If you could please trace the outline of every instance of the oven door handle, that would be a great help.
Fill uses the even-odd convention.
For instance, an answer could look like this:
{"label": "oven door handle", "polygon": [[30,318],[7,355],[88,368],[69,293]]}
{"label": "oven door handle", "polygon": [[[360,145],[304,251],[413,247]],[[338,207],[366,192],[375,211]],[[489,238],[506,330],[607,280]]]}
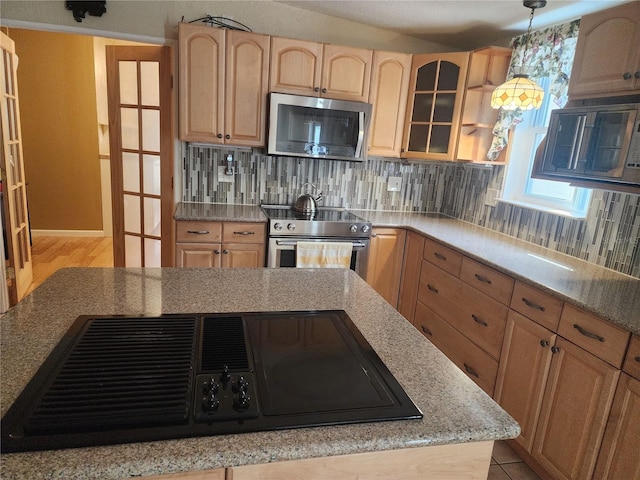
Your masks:
{"label": "oven door handle", "polygon": [[[279,246],[296,246],[298,242],[297,240],[276,240],[276,244]],[[361,249],[366,247],[366,244],[365,244],[361,242],[351,242],[352,244],[353,249]]]}

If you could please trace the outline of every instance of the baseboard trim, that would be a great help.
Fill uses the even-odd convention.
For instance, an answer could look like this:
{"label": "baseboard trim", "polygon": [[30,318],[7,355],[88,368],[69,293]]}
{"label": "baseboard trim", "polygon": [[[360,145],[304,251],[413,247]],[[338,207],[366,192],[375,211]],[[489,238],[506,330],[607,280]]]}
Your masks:
{"label": "baseboard trim", "polygon": [[56,236],[79,237],[105,237],[104,231],[90,230],[54,230],[32,229],[30,234],[34,237],[45,236]]}

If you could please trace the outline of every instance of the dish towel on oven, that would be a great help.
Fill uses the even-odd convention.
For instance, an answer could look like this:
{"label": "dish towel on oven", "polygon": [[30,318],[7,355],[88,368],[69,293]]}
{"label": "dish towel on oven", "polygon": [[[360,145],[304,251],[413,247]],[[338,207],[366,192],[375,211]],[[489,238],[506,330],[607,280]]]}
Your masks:
{"label": "dish towel on oven", "polygon": [[298,241],[296,252],[296,266],[299,268],[349,268],[350,266],[352,251],[352,242],[302,242]]}

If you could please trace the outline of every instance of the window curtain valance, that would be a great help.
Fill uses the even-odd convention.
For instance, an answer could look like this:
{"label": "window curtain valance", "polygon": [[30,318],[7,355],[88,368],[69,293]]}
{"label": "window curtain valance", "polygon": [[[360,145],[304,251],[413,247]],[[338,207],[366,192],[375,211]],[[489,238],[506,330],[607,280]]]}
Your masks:
{"label": "window curtain valance", "polygon": [[[531,79],[539,83],[541,78],[550,77],[550,92],[554,102],[561,108],[567,103],[568,84],[576,46],[580,21],[579,19],[572,22],[532,32],[531,39],[527,43],[527,33],[513,38],[511,44],[513,50],[507,78],[512,78],[515,73],[520,73],[524,64],[525,71]],[[489,160],[495,161],[501,152],[507,145],[509,129],[513,127],[522,121],[522,111],[518,109],[511,111],[501,109],[496,123],[493,130],[493,141],[487,156]]]}

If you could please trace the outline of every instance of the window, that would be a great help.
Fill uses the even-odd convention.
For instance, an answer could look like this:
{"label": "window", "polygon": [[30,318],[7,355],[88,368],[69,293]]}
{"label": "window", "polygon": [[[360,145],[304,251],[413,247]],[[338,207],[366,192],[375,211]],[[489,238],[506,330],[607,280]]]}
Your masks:
{"label": "window", "polygon": [[500,201],[514,204],[551,213],[578,218],[585,218],[588,210],[591,193],[591,189],[572,187],[568,183],[531,178],[531,174],[535,153],[546,134],[551,111],[558,107],[552,100],[549,90],[549,77],[538,80],[540,85],[545,91],[544,101],[540,109],[522,112],[522,122],[516,125],[513,136],[510,157],[506,172]]}

